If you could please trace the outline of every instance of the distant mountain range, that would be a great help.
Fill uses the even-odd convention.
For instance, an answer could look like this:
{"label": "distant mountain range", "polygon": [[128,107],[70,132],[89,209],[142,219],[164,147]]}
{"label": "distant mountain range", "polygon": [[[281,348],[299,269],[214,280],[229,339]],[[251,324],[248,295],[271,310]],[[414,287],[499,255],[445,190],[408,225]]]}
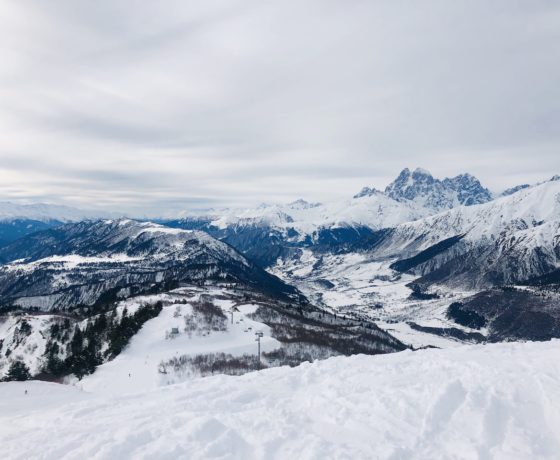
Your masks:
{"label": "distant mountain range", "polygon": [[[325,203],[311,203],[301,199],[285,205],[263,205],[249,209],[229,209],[188,216],[155,224],[124,219],[87,220],[96,216],[63,207],[0,207],[5,218],[0,227],[0,238],[5,238],[0,253],[0,294],[3,304],[47,310],[87,306],[142,293],[164,290],[177,283],[201,283],[219,280],[248,285],[269,295],[298,302],[305,301],[301,293],[334,312],[343,307],[346,314],[359,296],[360,314],[378,317],[377,311],[390,307],[387,301],[401,303],[411,312],[405,321],[414,321],[420,308],[414,302],[450,297],[458,302],[440,300],[433,304],[439,319],[447,325],[446,334],[458,324],[468,329],[453,332],[457,337],[480,340],[505,340],[515,338],[543,338],[560,336],[560,178],[556,177],[535,185],[522,184],[494,197],[473,175],[465,174],[439,180],[423,169],[405,169],[382,191],[367,186],[351,198]],[[401,279],[410,280],[398,288],[401,297],[381,296],[379,289],[388,289]],[[414,325],[416,330],[431,331],[433,326]],[[350,289],[361,291],[358,297],[350,297]],[[483,323],[486,333],[477,332]]]}
{"label": "distant mountain range", "polygon": [[[238,240],[253,234],[255,228],[270,228],[270,244],[278,239],[293,242],[319,243],[328,240],[349,242],[361,238],[371,230],[386,228],[431,215],[435,213],[461,205],[467,206],[487,202],[492,199],[491,193],[473,176],[465,174],[439,180],[423,169],[418,168],[413,171],[405,168],[392,183],[387,186],[384,192],[367,187],[351,198],[327,203],[309,203],[301,199],[285,205],[263,205],[250,209],[227,209],[205,213],[187,213],[184,217],[164,221],[170,225],[179,228],[204,230],[222,239],[229,240],[236,234],[235,245],[244,249]],[[20,205],[8,202],[0,202],[0,246],[37,231],[58,226],[64,223],[119,217],[113,213],[83,210],[66,206],[43,204]],[[509,194],[528,185],[521,185],[503,192]]]}
{"label": "distant mountain range", "polygon": [[165,221],[167,225],[178,228],[203,230],[235,247],[264,266],[274,264],[278,258],[290,254],[294,248],[308,247],[332,249],[358,242],[372,236],[375,231],[394,227],[402,223],[414,221],[460,206],[471,206],[490,202],[494,196],[473,176],[468,173],[441,180],[433,177],[428,171],[418,168],[412,171],[406,168],[382,191],[367,186],[351,198],[323,204],[311,203],[301,200],[285,205],[264,205],[250,209],[228,209],[201,215],[194,214],[180,219]]}

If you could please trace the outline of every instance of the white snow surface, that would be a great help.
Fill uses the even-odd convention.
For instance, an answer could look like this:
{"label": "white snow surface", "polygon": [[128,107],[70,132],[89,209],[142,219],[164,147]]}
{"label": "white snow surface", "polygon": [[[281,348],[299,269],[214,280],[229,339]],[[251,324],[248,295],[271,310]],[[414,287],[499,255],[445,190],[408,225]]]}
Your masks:
{"label": "white snow surface", "polygon": [[0,383],[0,440],[3,459],[249,459],[501,459],[506,460],[557,459],[560,445],[560,340],[548,342],[485,345],[370,356],[338,357],[293,368],[274,368],[237,377],[223,375],[196,379],[150,391],[111,396],[101,390],[97,393],[82,392],[76,387],[39,382]]}
{"label": "white snow surface", "polygon": [[67,270],[76,268],[84,265],[110,263],[121,263],[142,260],[142,257],[132,257],[122,253],[118,253],[105,256],[83,256],[76,254],[56,255],[47,257],[34,261],[28,262],[24,259],[15,261],[9,264],[3,265],[1,269],[8,271],[33,271],[38,267],[47,264],[54,270]]}

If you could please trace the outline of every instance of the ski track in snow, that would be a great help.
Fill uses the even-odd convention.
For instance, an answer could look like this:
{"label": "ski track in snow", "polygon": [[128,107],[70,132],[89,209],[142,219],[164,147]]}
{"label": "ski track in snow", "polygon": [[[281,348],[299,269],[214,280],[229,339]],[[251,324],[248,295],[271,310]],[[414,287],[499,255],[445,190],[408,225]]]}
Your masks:
{"label": "ski track in snow", "polygon": [[0,384],[0,438],[3,458],[14,459],[303,459],[557,459],[560,446],[560,340],[550,342],[485,345],[371,356],[338,357],[293,368],[274,368],[237,377],[223,375],[198,379],[145,392],[115,396],[81,391],[77,387],[33,381]]}

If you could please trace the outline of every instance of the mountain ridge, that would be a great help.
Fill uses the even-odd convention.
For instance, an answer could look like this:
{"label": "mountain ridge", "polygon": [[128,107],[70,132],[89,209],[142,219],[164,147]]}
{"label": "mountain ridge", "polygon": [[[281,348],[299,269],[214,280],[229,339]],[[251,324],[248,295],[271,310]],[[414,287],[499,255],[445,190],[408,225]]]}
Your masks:
{"label": "mountain ridge", "polygon": [[299,302],[304,300],[297,290],[287,285],[249,261],[230,246],[203,232],[175,229],[148,222],[139,222],[127,219],[69,224],[30,235],[0,249],[0,258],[4,263],[0,268],[0,295],[4,305],[13,304],[29,308],[36,307],[42,310],[65,309],[78,305],[94,305],[106,298],[124,298],[135,293],[156,292],[182,282],[203,282],[207,280],[244,283],[284,299],[289,298]]}

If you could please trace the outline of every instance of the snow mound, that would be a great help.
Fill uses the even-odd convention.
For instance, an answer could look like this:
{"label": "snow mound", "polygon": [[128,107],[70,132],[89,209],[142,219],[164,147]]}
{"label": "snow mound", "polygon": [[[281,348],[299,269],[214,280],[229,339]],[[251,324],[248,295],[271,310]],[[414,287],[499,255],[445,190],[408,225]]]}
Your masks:
{"label": "snow mound", "polygon": [[277,368],[236,377],[218,376],[195,380],[142,393],[113,397],[77,392],[75,388],[36,382],[0,384],[0,439],[3,459],[84,459],[242,458],[247,459],[293,458],[304,459],[518,459],[557,459],[560,446],[560,340],[542,343],[500,344],[371,356],[340,357],[292,368]]}

